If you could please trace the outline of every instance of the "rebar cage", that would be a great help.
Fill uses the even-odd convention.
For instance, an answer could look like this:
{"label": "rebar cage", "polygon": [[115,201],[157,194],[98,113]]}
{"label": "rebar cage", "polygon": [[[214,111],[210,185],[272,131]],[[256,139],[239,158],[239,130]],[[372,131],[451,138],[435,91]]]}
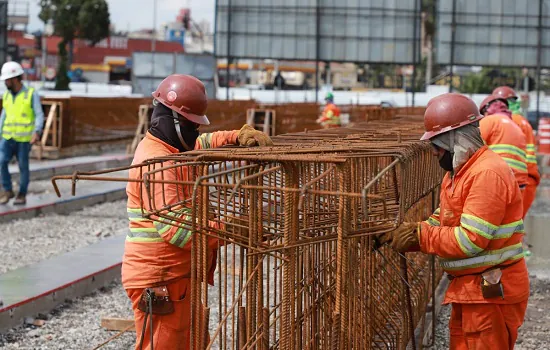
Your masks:
{"label": "rebar cage", "polygon": [[[191,349],[405,349],[408,344],[421,349],[414,336],[416,327],[423,328],[423,315],[441,274],[430,257],[417,253],[401,254],[377,243],[377,235],[394,230],[402,221],[422,221],[436,209],[442,171],[428,144],[417,142],[421,125],[416,118],[400,118],[391,122],[372,122],[354,127],[279,136],[275,138],[276,146],[268,149],[229,148],[195,151],[154,159],[137,165],[142,184],[143,216],[192,231],[191,302]],[[218,256],[214,287],[208,287],[212,251]],[[171,196],[157,195],[170,192],[176,194]],[[181,215],[183,209],[190,215]]]}

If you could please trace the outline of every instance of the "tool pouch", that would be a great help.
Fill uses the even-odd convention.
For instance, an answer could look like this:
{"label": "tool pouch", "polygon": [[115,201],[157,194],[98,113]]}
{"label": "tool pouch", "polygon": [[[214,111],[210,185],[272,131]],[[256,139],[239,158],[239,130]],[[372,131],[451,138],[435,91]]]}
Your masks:
{"label": "tool pouch", "polygon": [[[138,309],[143,312],[148,313],[150,312],[154,315],[166,315],[170,314],[174,312],[174,307],[173,303],[170,299],[168,290],[166,286],[159,287],[153,287],[144,289],[140,300],[138,305]],[[152,311],[149,310],[149,300],[153,301],[152,302]]]}
{"label": "tool pouch", "polygon": [[485,299],[491,299],[500,297],[500,298],[504,299],[504,292],[502,284],[499,280],[499,283],[491,284],[483,278],[481,280],[481,288],[482,294]]}

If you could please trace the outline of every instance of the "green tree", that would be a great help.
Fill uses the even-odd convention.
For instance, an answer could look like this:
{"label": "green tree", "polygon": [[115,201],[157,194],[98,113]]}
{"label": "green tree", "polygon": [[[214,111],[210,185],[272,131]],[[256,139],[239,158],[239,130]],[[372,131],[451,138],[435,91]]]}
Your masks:
{"label": "green tree", "polygon": [[[54,27],[54,33],[63,39],[59,44],[59,63],[57,72],[55,90],[69,90],[69,80],[67,76],[67,72],[72,62],[72,50],[74,39],[82,39],[90,41],[90,45],[94,45],[103,39],[109,37],[110,18],[108,5],[106,0],[40,0],[41,11],[38,17],[45,23],[52,22]],[[67,50],[67,44],[71,50],[69,57]]]}

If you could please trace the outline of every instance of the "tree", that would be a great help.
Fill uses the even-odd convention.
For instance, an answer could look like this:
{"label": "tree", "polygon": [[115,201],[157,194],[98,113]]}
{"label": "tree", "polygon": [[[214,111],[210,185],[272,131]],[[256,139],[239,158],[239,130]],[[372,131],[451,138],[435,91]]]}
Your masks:
{"label": "tree", "polygon": [[[40,0],[41,11],[39,17],[44,23],[53,22],[54,29],[54,33],[63,39],[58,45],[59,51],[59,63],[57,72],[55,90],[69,90],[69,80],[67,76],[67,72],[72,62],[72,53],[73,43],[75,39],[82,39],[90,41],[90,45],[94,45],[103,39],[109,37],[110,18],[108,6],[106,0]],[[67,45],[69,45],[69,52],[67,52]]]}

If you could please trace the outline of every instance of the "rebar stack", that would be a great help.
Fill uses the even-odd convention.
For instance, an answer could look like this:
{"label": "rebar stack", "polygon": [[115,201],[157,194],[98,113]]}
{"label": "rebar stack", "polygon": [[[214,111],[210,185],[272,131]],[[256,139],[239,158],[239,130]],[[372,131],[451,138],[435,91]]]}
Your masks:
{"label": "rebar stack", "polygon": [[[400,255],[389,248],[376,246],[376,235],[393,230],[404,220],[417,221],[426,219],[436,207],[436,193],[442,174],[429,145],[418,142],[419,119],[396,119],[389,131],[387,121],[357,126],[353,129],[338,129],[280,136],[276,138],[277,146],[267,150],[234,148],[196,151],[155,160],[149,167],[156,169],[143,174],[149,198],[169,186],[178,186],[182,200],[160,203],[151,201],[147,215],[174,220],[173,225],[192,229],[196,234],[193,240],[192,340],[193,348],[250,349],[363,349],[367,348],[404,349],[411,340],[423,314],[430,295],[429,258],[420,254]],[[208,288],[208,265],[214,245],[218,253],[216,286]],[[182,207],[190,208],[192,220],[173,219]]]}
{"label": "rebar stack", "polygon": [[[170,220],[172,225],[192,230],[192,289],[190,295],[192,307],[191,349],[389,349],[422,348],[415,341],[415,329],[422,329],[424,312],[441,272],[435,269],[430,257],[417,253],[401,254],[378,244],[378,235],[394,230],[401,222],[425,220],[437,206],[438,188],[443,174],[428,144],[417,141],[423,128],[420,118],[405,117],[356,125],[352,128],[346,128],[282,135],[275,138],[276,146],[267,149],[231,147],[219,149],[194,151],[151,160],[139,165],[143,184],[144,215],[157,220]],[[176,197],[153,201],[155,193],[168,193],[168,187],[177,188]],[[215,256],[217,260],[214,287],[207,285],[212,276],[209,267]],[[191,215],[182,216],[182,209]]]}

